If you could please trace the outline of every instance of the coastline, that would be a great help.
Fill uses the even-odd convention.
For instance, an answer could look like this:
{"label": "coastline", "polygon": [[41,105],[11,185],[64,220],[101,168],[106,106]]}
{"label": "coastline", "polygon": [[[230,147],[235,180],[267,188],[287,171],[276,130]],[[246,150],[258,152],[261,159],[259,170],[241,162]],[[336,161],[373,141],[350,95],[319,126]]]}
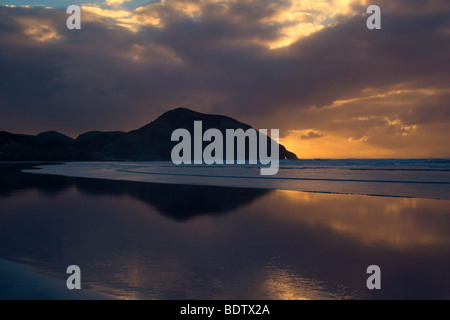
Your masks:
{"label": "coastline", "polygon": [[450,200],[450,168],[447,162],[440,166],[440,162],[429,164],[434,159],[426,159],[421,162],[417,159],[405,160],[396,160],[400,163],[384,163],[378,164],[377,161],[391,161],[387,159],[381,160],[373,159],[374,165],[366,164],[367,160],[350,160],[321,161],[313,162],[309,161],[301,162],[286,161],[280,163],[280,170],[277,176],[260,176],[259,171],[259,166],[243,165],[224,165],[220,166],[192,165],[176,166],[170,162],[68,162],[61,164],[34,165],[33,169],[21,169],[25,173],[44,174],[78,178],[87,178],[164,184],[209,186],[274,190],[286,190],[315,193],[347,194],[389,197],[424,198]]}

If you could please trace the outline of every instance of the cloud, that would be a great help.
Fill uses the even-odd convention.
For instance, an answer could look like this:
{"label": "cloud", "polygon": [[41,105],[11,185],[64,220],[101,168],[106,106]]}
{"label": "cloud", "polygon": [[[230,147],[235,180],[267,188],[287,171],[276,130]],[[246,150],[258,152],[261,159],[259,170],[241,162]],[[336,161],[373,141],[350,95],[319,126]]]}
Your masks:
{"label": "cloud", "polygon": [[308,134],[305,134],[301,136],[301,139],[307,139],[305,140],[311,139],[315,139],[323,137],[324,135],[316,133],[312,131],[309,131]]}
{"label": "cloud", "polygon": [[[64,10],[38,8],[0,7],[0,41],[2,48],[9,48],[0,52],[0,94],[0,130],[32,133],[53,129],[72,135],[88,130],[130,130],[147,123],[166,110],[180,106],[232,116],[259,128],[278,128],[290,148],[299,153],[329,157],[341,151],[351,156],[449,156],[450,92],[450,67],[448,63],[450,52],[450,10],[444,1],[376,1],[382,9],[382,30],[371,31],[366,28],[365,1],[245,1],[165,0],[129,10],[122,5],[108,8],[93,5],[82,7],[82,30],[67,30],[65,23],[67,16]],[[314,134],[322,135],[320,139],[312,139]]]}
{"label": "cloud", "polygon": [[126,2],[132,1],[130,0],[105,0],[105,3],[110,6],[119,6],[125,3]]}

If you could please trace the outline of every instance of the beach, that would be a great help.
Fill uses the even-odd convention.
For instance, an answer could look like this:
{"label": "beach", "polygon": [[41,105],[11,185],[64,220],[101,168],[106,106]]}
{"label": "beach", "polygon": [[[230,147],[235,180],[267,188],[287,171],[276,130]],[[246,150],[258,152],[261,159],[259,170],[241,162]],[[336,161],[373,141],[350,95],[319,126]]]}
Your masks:
{"label": "beach", "polygon": [[39,166],[33,169],[27,169],[23,171],[39,174],[48,174],[75,177],[171,184],[215,186],[280,190],[342,194],[357,194],[379,196],[445,199],[450,200],[450,159],[345,159],[343,160],[321,160],[281,161],[279,171],[276,176],[261,176],[259,165],[175,165],[171,161],[131,162],[70,162],[62,164]]}
{"label": "beach", "polygon": [[[262,187],[262,181],[254,179],[260,187],[242,187],[250,182],[232,178],[204,177],[210,181],[240,182],[241,186],[204,185],[192,183],[192,176],[205,173],[191,172],[185,184],[133,181],[127,177],[112,180],[112,168],[134,167],[133,171],[168,170],[159,164],[154,167],[145,163],[67,163],[66,176],[61,175],[64,165],[39,166],[40,174],[30,173],[30,168],[3,165],[0,189],[0,259],[22,263],[25,267],[2,262],[0,281],[4,289],[1,298],[74,299],[64,289],[67,266],[75,264],[82,269],[82,292],[89,291],[119,299],[360,299],[448,299],[450,295],[450,232],[450,202],[445,196],[447,164],[435,162],[426,164],[402,165],[402,171],[411,170],[401,180],[415,181],[404,196],[396,194],[403,188],[384,189],[383,194],[371,195],[370,184],[379,182],[365,182],[367,190],[353,187],[364,183],[352,181],[342,187],[352,192],[336,193],[323,189],[326,183],[320,180],[312,180],[310,192],[294,190],[290,185],[284,189],[271,186]],[[366,268],[376,264],[381,268],[382,290],[368,290]],[[30,267],[34,275],[56,278],[59,284],[33,286],[23,270]],[[303,171],[313,179],[322,179],[324,163],[317,169],[311,169],[312,163],[303,163]],[[365,165],[354,170],[367,176],[353,176],[351,180],[372,180],[366,172],[379,172]],[[426,188],[417,183],[421,178],[428,189],[427,197],[414,197],[412,193]],[[90,171],[104,175],[95,177],[78,177],[70,167],[77,167],[77,175]],[[158,178],[157,174],[142,174],[139,179]],[[341,179],[335,163],[333,180]],[[300,190],[306,185],[307,180],[300,180]],[[56,174],[41,174],[50,168]],[[404,185],[400,183],[382,182],[388,185]],[[438,172],[437,179],[431,179],[433,172]],[[222,175],[238,173],[220,171]],[[349,162],[338,165],[349,167]],[[397,179],[394,172],[390,180]]]}
{"label": "beach", "polygon": [[[253,316],[265,300],[450,300],[450,1],[398,1],[328,0],[319,1],[153,0],[96,0],[90,1],[0,0],[0,210],[0,300],[89,300],[93,299],[158,300],[151,313],[173,317]],[[271,317],[305,313],[298,303],[272,303],[291,305],[292,309],[269,305]],[[238,306],[221,303],[246,299]],[[70,278],[79,290],[70,290]],[[161,300],[182,300],[165,304]]]}

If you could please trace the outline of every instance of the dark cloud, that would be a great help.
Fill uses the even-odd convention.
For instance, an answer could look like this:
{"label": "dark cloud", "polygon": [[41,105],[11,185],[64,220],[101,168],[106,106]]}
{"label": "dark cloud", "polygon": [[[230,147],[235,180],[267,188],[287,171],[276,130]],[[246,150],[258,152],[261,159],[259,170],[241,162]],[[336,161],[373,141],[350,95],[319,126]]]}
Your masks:
{"label": "dark cloud", "polygon": [[311,130],[308,134],[304,135],[301,136],[301,139],[305,139],[306,140],[311,139],[315,139],[323,137],[324,135],[316,133],[312,131]]}

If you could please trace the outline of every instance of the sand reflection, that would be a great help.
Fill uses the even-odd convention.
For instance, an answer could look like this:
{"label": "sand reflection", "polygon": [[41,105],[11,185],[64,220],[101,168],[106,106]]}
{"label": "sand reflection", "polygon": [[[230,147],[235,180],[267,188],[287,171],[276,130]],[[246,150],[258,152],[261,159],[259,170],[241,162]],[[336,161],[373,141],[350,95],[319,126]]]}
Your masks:
{"label": "sand reflection", "polygon": [[[325,227],[337,233],[354,238],[368,246],[387,246],[399,249],[413,249],[417,246],[450,245],[450,234],[447,229],[450,224],[450,200],[440,200],[412,198],[378,197],[351,195],[340,195],[298,192],[279,190],[256,204],[259,210],[267,215],[277,211],[277,218],[285,220],[292,223],[305,224],[318,227]],[[276,202],[271,200],[271,198],[277,198]]]}

